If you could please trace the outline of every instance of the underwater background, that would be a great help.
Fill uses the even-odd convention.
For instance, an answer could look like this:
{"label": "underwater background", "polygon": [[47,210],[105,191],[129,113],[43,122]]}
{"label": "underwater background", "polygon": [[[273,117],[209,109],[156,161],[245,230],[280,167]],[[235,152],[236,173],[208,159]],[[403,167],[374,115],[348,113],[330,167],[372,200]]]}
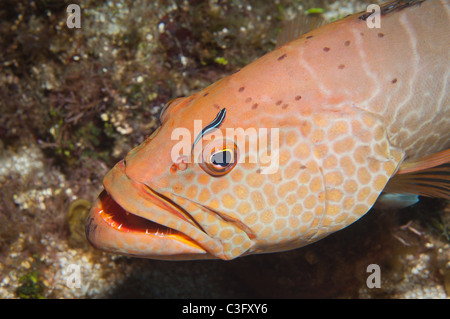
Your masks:
{"label": "underwater background", "polygon": [[[351,226],[307,247],[283,253],[250,256],[226,262],[213,260],[180,262],[157,261],[124,257],[95,250],[87,243],[84,233],[84,219],[90,206],[102,189],[102,179],[109,169],[133,147],[141,143],[158,125],[158,116],[162,107],[174,97],[186,96],[241,68],[274,48],[277,34],[286,20],[294,18],[299,9],[322,8],[325,20],[331,21],[365,9],[373,1],[342,0],[272,1],[240,0],[132,1],[121,0],[76,2],[81,8],[81,28],[67,27],[67,6],[73,2],[51,0],[29,1],[3,0],[0,4],[0,161],[0,298],[342,298],[448,298],[450,293],[450,205],[448,201],[422,198],[418,204],[401,210],[373,210]],[[370,263],[381,267],[381,288],[368,288],[366,282]],[[74,285],[70,278],[78,270],[80,285]]]}

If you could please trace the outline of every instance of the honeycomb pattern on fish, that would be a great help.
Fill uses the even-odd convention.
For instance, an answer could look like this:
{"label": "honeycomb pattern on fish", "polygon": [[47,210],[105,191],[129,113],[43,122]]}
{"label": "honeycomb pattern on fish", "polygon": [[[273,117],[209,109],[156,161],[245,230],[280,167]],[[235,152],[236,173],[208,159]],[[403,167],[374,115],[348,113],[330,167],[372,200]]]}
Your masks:
{"label": "honeycomb pattern on fish", "polygon": [[[370,113],[351,107],[343,107],[338,112],[324,111],[302,116],[296,127],[281,128],[279,138],[279,168],[274,174],[262,174],[264,166],[259,163],[250,163],[250,153],[245,153],[245,163],[240,163],[228,174],[222,177],[213,177],[204,172],[193,162],[185,172],[176,172],[177,176],[161,184],[163,194],[185,209],[205,231],[208,235],[221,243],[223,256],[233,258],[246,252],[275,251],[297,247],[313,242],[349,225],[366,213],[374,203],[404,155],[400,150],[390,145],[382,121]],[[245,224],[248,228],[238,227]]]}

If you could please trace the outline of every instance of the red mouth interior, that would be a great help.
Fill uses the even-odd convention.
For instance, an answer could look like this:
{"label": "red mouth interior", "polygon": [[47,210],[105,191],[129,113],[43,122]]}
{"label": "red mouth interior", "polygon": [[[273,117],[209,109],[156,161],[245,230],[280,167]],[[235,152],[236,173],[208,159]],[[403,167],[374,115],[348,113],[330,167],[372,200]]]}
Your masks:
{"label": "red mouth interior", "polygon": [[141,232],[149,234],[167,235],[173,233],[174,230],[163,225],[151,221],[128,212],[119,205],[108,195],[106,191],[104,191],[100,194],[101,208],[101,216],[110,226],[116,230],[127,232]]}

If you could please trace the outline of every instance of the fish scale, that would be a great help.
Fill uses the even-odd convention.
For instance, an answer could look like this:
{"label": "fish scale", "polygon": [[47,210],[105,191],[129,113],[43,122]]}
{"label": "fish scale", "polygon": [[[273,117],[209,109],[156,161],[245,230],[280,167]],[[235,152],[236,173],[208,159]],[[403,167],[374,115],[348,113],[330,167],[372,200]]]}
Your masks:
{"label": "fish scale", "polygon": [[[286,140],[285,136],[289,136],[289,143],[282,143],[280,153],[284,155],[280,165],[289,169],[279,171],[274,174],[262,174],[258,172],[259,164],[246,165],[245,169],[236,168],[220,179],[199,174],[196,180],[189,181],[192,171],[182,172],[163,189],[164,194],[175,194],[203,204],[212,211],[220,209],[221,213],[240,221],[249,227],[256,238],[252,246],[259,251],[272,246],[286,246],[293,241],[297,247],[305,245],[348,225],[365,214],[374,203],[389,177],[393,174],[404,153],[385,144],[386,134],[375,137],[371,133],[383,128],[382,122],[357,109],[351,109],[346,112],[332,113],[327,116],[304,116],[295,126],[306,126],[311,128],[302,132],[293,128],[281,129],[283,136],[279,139]],[[329,133],[336,130],[335,123],[339,123],[342,138],[335,138]],[[220,182],[223,186],[213,193],[214,184]],[[371,134],[352,134],[352,126],[355,133],[364,130]],[[188,187],[195,187],[197,196],[193,196]],[[314,145],[308,142],[313,134],[315,141]],[[239,246],[242,242],[229,248],[231,252]],[[175,185],[181,184],[188,186],[181,189]],[[212,237],[218,236],[217,231],[208,235]],[[343,123],[346,123],[347,131],[342,130]],[[351,156],[361,150],[361,156]],[[207,222],[199,220],[200,224],[211,224]],[[254,252],[251,247],[246,253]],[[330,142],[330,134],[335,143]],[[180,203],[184,208],[186,203]],[[373,141],[381,142],[376,145]],[[231,258],[237,257],[232,253]],[[368,157],[369,152],[374,154]],[[345,178],[342,169],[346,172]],[[341,147],[338,142],[343,142]]]}
{"label": "fish scale", "polygon": [[[390,191],[400,191],[403,186],[414,193],[414,187],[406,187],[401,182],[411,180],[408,174],[433,167],[426,164],[436,153],[440,154],[430,182],[421,188],[420,194],[433,196],[438,193],[425,190],[440,186],[439,195],[450,199],[448,170],[450,139],[450,106],[448,92],[450,51],[449,16],[449,1],[397,1],[382,6],[381,28],[367,28],[367,14],[356,14],[307,33],[260,58],[239,71],[186,98],[179,98],[169,103],[161,115],[162,127],[141,145],[134,149],[105,176],[103,193],[93,206],[86,230],[89,241],[98,248],[141,257],[164,259],[192,259],[219,258],[227,260],[250,254],[282,251],[307,245],[348,226],[368,212],[388,184]],[[113,220],[120,212],[119,206],[135,219],[133,226],[150,222],[165,226],[157,234],[124,224],[120,229],[105,221],[104,215]],[[207,161],[210,151],[227,151],[237,162],[222,163],[226,173],[215,173],[216,167]],[[184,128],[190,135],[189,148],[180,150],[177,162],[172,159],[172,151],[179,141],[173,135],[177,128]],[[278,136],[278,148],[269,137],[270,143],[261,145],[260,129],[269,129],[270,137]],[[277,169],[269,174],[266,160],[276,159]],[[232,141],[217,135],[236,128]],[[202,120],[202,132],[195,132],[195,120]],[[251,140],[259,142],[257,151],[251,148]],[[416,163],[411,167],[402,171],[401,164]],[[405,177],[394,182],[397,171]],[[105,201],[114,201],[117,205],[106,205]],[[237,147],[236,140],[245,141]],[[198,155],[202,163],[195,162]]]}

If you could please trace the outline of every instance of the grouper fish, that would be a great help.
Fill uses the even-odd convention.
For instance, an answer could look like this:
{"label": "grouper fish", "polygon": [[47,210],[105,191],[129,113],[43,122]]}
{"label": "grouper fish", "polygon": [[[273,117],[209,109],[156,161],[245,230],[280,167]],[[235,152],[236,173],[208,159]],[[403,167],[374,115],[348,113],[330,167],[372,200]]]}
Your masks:
{"label": "grouper fish", "polygon": [[170,101],[160,114],[161,126],[140,145],[135,148],[103,178],[104,189],[91,209],[86,225],[86,236],[93,246],[111,252],[147,258],[178,260],[218,258],[228,260],[251,254],[284,251],[312,243],[348,226],[367,213],[384,194],[410,194],[450,199],[450,102],[449,98],[450,52],[450,0],[390,1],[379,7],[379,27],[373,27],[377,12],[361,12],[318,28],[293,39],[236,72],[192,95]]}

